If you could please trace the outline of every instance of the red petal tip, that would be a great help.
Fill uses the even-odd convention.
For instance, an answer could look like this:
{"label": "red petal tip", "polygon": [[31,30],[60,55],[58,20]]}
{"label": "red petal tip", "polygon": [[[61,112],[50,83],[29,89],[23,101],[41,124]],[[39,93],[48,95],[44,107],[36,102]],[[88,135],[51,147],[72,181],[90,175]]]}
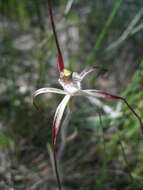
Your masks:
{"label": "red petal tip", "polygon": [[58,133],[58,129],[54,127],[53,132],[53,137],[52,141],[55,146],[56,143],[56,138]]}

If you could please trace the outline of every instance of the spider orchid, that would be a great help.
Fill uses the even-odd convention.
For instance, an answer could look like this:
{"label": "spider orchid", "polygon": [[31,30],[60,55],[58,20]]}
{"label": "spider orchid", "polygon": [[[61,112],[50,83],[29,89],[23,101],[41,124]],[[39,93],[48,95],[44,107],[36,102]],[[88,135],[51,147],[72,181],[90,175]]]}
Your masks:
{"label": "spider orchid", "polygon": [[63,72],[60,72],[60,77],[58,81],[63,88],[63,90],[54,88],[41,88],[37,90],[33,93],[33,102],[36,107],[37,107],[34,100],[36,96],[40,95],[41,94],[54,93],[66,95],[58,106],[56,111],[55,114],[53,122],[53,144],[56,145],[56,139],[59,131],[60,125],[64,111],[70,100],[73,96],[92,96],[98,98],[102,98],[110,100],[112,99],[117,100],[122,100],[128,107],[138,120],[140,124],[141,129],[143,132],[143,125],[142,121],[140,117],[129,104],[125,98],[119,96],[113,95],[107,92],[99,90],[92,89],[88,89],[84,90],[81,88],[81,82],[88,73],[100,68],[97,66],[92,66],[94,67],[89,67],[85,68],[79,75],[77,72],[72,72],[66,69],[63,70]]}
{"label": "spider orchid", "polygon": [[48,0],[49,15],[53,32],[53,34],[56,44],[58,56],[58,66],[60,74],[59,80],[58,81],[62,87],[64,89],[50,88],[41,88],[37,90],[33,93],[32,98],[33,104],[39,112],[39,109],[35,101],[36,97],[42,94],[55,93],[65,95],[65,96],[61,102],[58,106],[54,116],[53,122],[53,126],[52,130],[53,136],[52,141],[54,152],[54,159],[55,169],[59,190],[61,190],[61,184],[57,167],[56,154],[55,145],[56,147],[56,142],[59,130],[61,125],[61,121],[65,110],[70,100],[73,96],[92,96],[98,98],[102,98],[110,100],[112,99],[115,100],[119,100],[123,101],[138,120],[142,131],[143,131],[143,125],[142,121],[140,117],[129,104],[125,98],[119,96],[113,95],[107,92],[99,90],[91,89],[82,89],[81,84],[82,80],[84,79],[86,75],[97,69],[104,70],[105,72],[105,69],[103,69],[98,66],[94,66],[85,68],[81,73],[73,72],[69,70],[65,69],[62,55],[61,51],[56,32],[53,16],[51,2],[52,1]]}

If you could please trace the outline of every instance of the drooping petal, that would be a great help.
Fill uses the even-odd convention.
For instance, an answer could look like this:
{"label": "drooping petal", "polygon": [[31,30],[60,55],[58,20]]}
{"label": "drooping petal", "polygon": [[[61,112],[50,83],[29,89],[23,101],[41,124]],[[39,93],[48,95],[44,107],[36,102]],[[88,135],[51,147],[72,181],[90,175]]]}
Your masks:
{"label": "drooping petal", "polygon": [[107,71],[107,69],[104,69],[98,66],[90,66],[92,67],[87,67],[79,74],[81,82],[85,76],[91,72],[97,69],[99,69],[103,71]]}
{"label": "drooping petal", "polygon": [[40,110],[35,101],[35,99],[38,95],[50,93],[64,94],[64,95],[68,94],[64,91],[59,89],[53,88],[41,88],[37,90],[32,94],[32,103],[39,113],[41,115],[43,115],[42,111]]}
{"label": "drooping petal", "polygon": [[[54,93],[67,95],[67,96],[64,97],[67,97],[68,95],[67,94],[65,91],[59,89],[53,88],[41,88],[37,90],[32,94],[32,102],[33,104],[37,110],[39,112],[40,116],[45,116],[41,110],[40,110],[35,101],[35,99],[38,95],[50,93]],[[58,169],[56,156],[56,152],[54,144],[53,145],[53,154],[54,154],[53,156],[54,158],[55,172],[57,180],[57,185],[58,183],[59,190],[61,190],[61,186],[60,177]],[[58,109],[56,110],[59,110],[56,115],[57,115],[55,119],[56,122],[53,122],[57,125],[55,126],[57,127],[58,122],[60,125],[59,120],[61,116],[60,114],[59,117],[57,117],[60,111],[61,111],[61,113],[63,112],[62,108],[63,110],[62,106],[61,108],[60,110],[58,105]],[[55,138],[56,140],[57,133],[58,132],[57,128],[55,128],[53,131],[53,140],[54,138],[53,142],[53,144],[55,140],[56,142]],[[64,102],[62,101],[61,103],[63,102],[63,107],[65,106],[65,100]],[[61,107],[62,105],[60,103]],[[57,130],[57,132],[56,131]]]}
{"label": "drooping petal", "polygon": [[90,95],[88,96],[93,96],[101,98],[109,99],[112,100],[110,99],[118,100],[122,100],[127,106],[134,115],[138,120],[139,121],[142,132],[143,132],[143,123],[141,118],[136,112],[130,105],[126,99],[122,97],[110,94],[110,93],[98,90],[84,90],[82,91],[83,95],[87,96]]}
{"label": "drooping petal", "polygon": [[63,94],[65,95],[68,94],[64,91],[60,89],[54,88],[41,88],[37,90],[33,93],[33,95],[31,96],[35,97],[41,94],[52,93]]}
{"label": "drooping petal", "polygon": [[55,113],[54,119],[53,122],[53,143],[55,146],[56,142],[56,137],[57,137],[60,126],[61,120],[65,109],[67,104],[69,101],[71,96],[70,95],[66,95],[61,102],[58,107]]}

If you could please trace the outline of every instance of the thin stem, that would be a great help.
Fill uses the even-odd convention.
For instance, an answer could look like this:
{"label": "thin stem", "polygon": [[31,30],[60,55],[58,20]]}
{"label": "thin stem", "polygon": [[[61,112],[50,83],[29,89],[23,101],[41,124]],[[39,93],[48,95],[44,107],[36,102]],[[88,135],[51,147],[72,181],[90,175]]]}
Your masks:
{"label": "thin stem", "polygon": [[[123,158],[126,165],[126,167],[128,167],[130,169],[128,161],[126,157],[126,155],[122,142],[121,141],[119,142],[120,144],[123,155]],[[142,188],[142,184],[136,181],[133,176],[130,170],[129,173],[129,177],[131,182],[137,186],[137,187]]]}
{"label": "thin stem", "polygon": [[124,102],[132,112],[136,117],[138,120],[140,124],[141,130],[143,133],[143,125],[141,117],[140,117],[130,105],[125,98],[121,97],[118,98],[124,101]]}
{"label": "thin stem", "polygon": [[103,144],[104,156],[103,164],[101,172],[101,177],[103,184],[105,179],[107,176],[108,176],[106,168],[107,168],[108,158],[108,156],[106,150],[106,145],[105,141],[104,128],[102,120],[101,110],[99,110],[98,114],[99,112],[99,120],[102,130],[102,140]]}
{"label": "thin stem", "polygon": [[63,58],[59,43],[56,31],[56,29],[54,21],[52,9],[51,0],[48,0],[48,6],[50,19],[53,32],[54,40],[55,38],[56,45],[58,52],[58,67],[60,72],[62,72],[64,69],[64,65]]}
{"label": "thin stem", "polygon": [[55,172],[57,183],[59,190],[62,190],[61,185],[60,174],[59,176],[58,166],[56,154],[56,147],[52,142],[53,146],[53,154],[54,160]]}
{"label": "thin stem", "polygon": [[106,149],[105,140],[104,131],[103,127],[104,129],[102,119],[101,111],[99,110],[98,114],[99,112],[99,118],[100,124],[102,128],[102,132],[103,146],[104,152],[106,155]]}

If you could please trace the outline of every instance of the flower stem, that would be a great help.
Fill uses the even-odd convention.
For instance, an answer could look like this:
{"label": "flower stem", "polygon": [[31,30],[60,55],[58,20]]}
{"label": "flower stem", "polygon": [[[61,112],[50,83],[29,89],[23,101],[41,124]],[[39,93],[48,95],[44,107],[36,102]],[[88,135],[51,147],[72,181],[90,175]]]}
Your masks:
{"label": "flower stem", "polygon": [[60,174],[59,176],[58,166],[56,154],[56,147],[53,143],[53,156],[54,160],[55,172],[57,183],[59,190],[62,190],[61,185]]}

